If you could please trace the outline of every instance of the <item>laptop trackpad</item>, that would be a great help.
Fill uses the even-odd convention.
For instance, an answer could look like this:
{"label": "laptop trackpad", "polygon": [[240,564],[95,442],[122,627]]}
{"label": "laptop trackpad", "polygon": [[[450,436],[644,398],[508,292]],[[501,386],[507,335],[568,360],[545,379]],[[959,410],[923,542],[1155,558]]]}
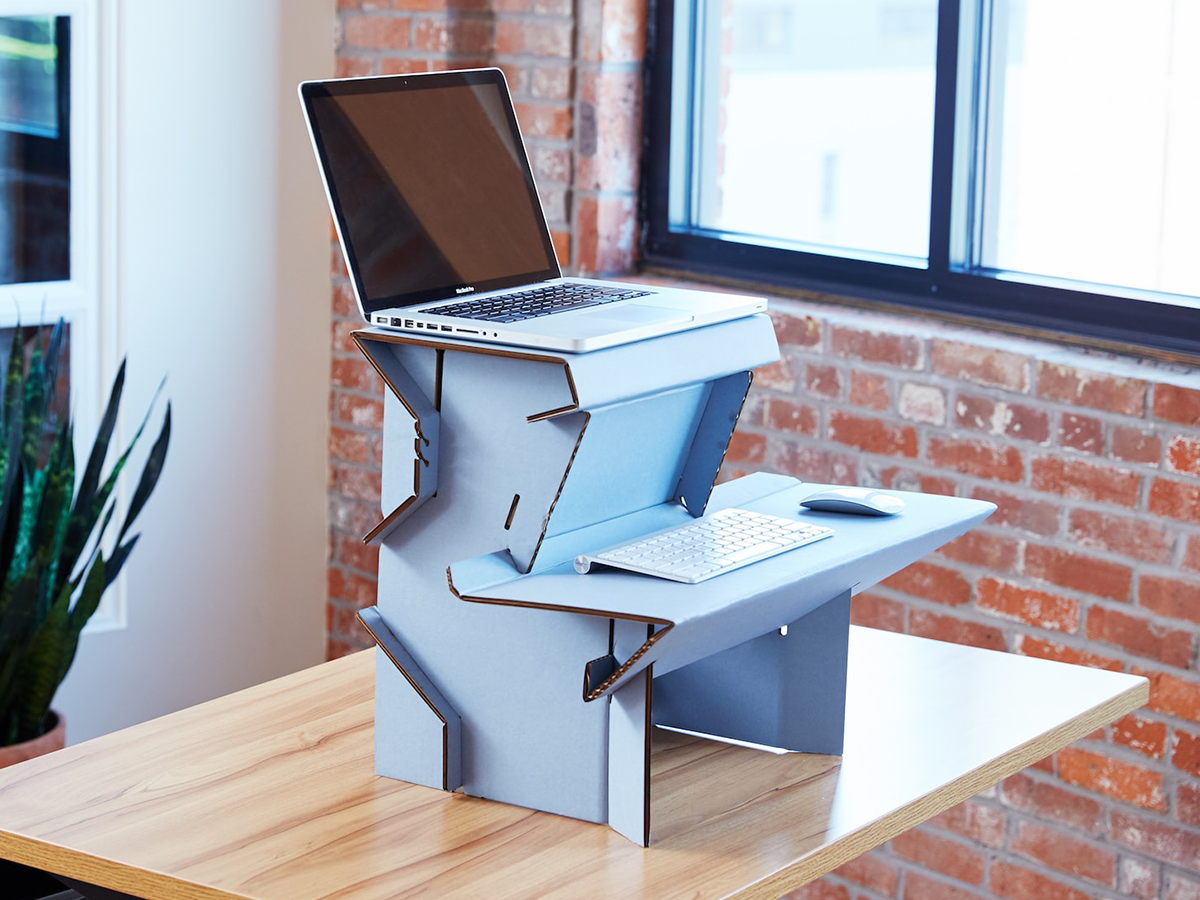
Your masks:
{"label": "laptop trackpad", "polygon": [[593,309],[582,315],[560,317],[550,316],[541,320],[548,325],[558,318],[565,333],[604,334],[652,325],[668,323],[685,323],[693,320],[694,316],[683,310],[625,302],[598,309]]}

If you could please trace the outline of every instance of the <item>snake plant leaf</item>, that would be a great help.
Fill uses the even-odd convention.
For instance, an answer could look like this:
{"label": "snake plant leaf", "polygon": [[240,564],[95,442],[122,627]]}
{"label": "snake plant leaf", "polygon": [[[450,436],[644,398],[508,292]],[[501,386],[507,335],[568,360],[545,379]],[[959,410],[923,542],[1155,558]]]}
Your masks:
{"label": "snake plant leaf", "polygon": [[124,543],[117,546],[105,564],[105,574],[104,589],[106,590],[116,578],[141,535],[135,534]]}
{"label": "snake plant leaf", "polygon": [[117,536],[117,542],[120,544],[132,523],[144,506],[156,485],[160,476],[165,460],[170,438],[171,424],[171,406],[168,402],[160,432],[150,452],[129,506],[125,520]]}
{"label": "snake plant leaf", "polygon": [[[124,359],[120,366],[87,463],[78,490],[73,515],[77,515],[84,510],[89,510],[94,506],[95,495],[115,425],[124,382],[126,364]],[[95,507],[95,517],[103,506],[102,502]],[[89,525],[84,540],[91,530]],[[94,515],[90,520],[93,525],[95,520]]]}
{"label": "snake plant leaf", "polygon": [[46,621],[32,635],[20,674],[23,690],[23,701],[18,711],[18,726],[22,734],[35,736],[41,733],[48,708],[60,681],[61,661],[72,646],[70,619],[70,591],[65,587],[51,603]]}

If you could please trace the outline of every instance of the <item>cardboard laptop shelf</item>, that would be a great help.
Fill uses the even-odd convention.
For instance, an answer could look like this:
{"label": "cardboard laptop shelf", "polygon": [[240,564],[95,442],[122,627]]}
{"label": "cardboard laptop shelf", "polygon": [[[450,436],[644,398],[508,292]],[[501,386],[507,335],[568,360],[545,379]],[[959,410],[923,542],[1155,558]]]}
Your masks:
{"label": "cardboard laptop shelf", "polygon": [[799,499],[818,487],[764,473],[713,487],[755,368],[778,358],[772,326],[766,315],[581,355],[564,355],[364,330],[353,337],[385,380],[383,520],[366,538],[380,544],[378,606],[361,613],[383,656],[376,668],[376,771],[383,775],[605,824],[642,845],[650,842],[649,742],[653,725],[671,727],[795,751],[841,752],[850,597],[969,529],[994,509],[981,501],[912,494],[904,514],[885,519],[804,513],[836,528],[835,536],[693,586],[603,568],[580,576],[571,565],[573,557],[731,505],[797,517]]}

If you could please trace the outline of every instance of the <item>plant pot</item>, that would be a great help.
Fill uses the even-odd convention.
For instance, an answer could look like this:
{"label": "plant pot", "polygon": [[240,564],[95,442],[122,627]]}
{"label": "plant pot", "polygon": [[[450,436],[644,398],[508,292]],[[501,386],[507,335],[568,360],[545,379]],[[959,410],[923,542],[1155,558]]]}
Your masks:
{"label": "plant pot", "polygon": [[49,714],[53,722],[52,727],[41,736],[22,743],[0,747],[0,769],[63,748],[65,744],[65,718],[52,710]]}

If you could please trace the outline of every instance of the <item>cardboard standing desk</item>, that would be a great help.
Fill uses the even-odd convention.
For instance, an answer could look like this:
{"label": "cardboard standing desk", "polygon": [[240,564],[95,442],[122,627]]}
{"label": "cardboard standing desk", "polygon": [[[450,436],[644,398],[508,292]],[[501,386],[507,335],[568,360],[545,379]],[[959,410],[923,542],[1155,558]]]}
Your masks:
{"label": "cardboard standing desk", "polygon": [[[770,318],[760,315],[585,354],[562,354],[366,329],[353,338],[386,382],[381,523],[365,539],[380,544],[377,606],[361,616],[381,648],[376,674],[376,771],[397,779],[602,823],[644,846],[652,842],[649,749],[654,724],[795,751],[838,753],[842,748],[850,597],[968,530],[995,508],[993,504],[965,498],[905,494],[905,512],[887,519],[813,513],[799,508],[801,498],[820,488],[785,476],[758,474],[713,487],[756,368],[779,358]],[[835,536],[693,586],[606,569],[580,576],[571,565],[575,556],[687,521],[703,512],[732,506],[834,525]]]}

